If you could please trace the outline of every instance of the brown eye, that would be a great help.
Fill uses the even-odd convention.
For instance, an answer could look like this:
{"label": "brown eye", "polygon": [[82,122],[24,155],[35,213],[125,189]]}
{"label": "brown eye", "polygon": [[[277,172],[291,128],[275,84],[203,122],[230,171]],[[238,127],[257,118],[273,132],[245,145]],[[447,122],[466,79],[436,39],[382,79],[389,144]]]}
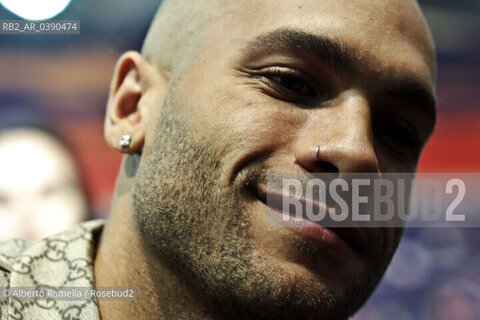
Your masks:
{"label": "brown eye", "polygon": [[307,73],[297,69],[289,67],[277,66],[273,66],[254,71],[254,76],[259,79],[268,86],[267,94],[269,94],[275,98],[281,100],[301,104],[309,105],[318,99],[317,84],[316,79]]}
{"label": "brown eye", "polygon": [[270,77],[270,81],[271,80],[276,83],[280,86],[286,89],[299,95],[311,97],[315,96],[315,92],[309,84],[308,82],[298,77],[290,75],[275,74]]}

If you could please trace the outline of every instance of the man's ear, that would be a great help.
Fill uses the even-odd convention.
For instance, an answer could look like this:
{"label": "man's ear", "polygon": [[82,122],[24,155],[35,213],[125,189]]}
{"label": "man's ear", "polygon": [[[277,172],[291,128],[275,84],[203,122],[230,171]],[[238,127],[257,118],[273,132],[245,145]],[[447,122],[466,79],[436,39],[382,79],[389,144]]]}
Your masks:
{"label": "man's ear", "polygon": [[148,88],[154,85],[157,74],[154,66],[137,52],[133,51],[128,51],[120,57],[115,68],[111,84],[107,106],[105,121],[104,133],[107,144],[112,148],[118,152],[131,154],[136,153],[143,147],[145,135],[146,124],[149,112],[150,104],[145,101],[145,94]]}

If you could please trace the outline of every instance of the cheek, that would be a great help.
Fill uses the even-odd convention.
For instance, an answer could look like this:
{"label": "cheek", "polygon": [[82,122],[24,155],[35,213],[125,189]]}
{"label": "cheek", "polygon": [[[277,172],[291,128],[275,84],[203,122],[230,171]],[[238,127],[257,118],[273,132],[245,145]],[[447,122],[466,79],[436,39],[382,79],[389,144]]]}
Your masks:
{"label": "cheek", "polygon": [[[289,149],[301,128],[308,119],[308,112],[285,102],[280,101],[267,95],[254,85],[238,79],[238,76],[231,76],[223,77],[221,81],[214,81],[191,74],[183,79],[182,84],[178,86],[174,93],[176,105],[175,113],[184,120],[190,136],[198,143],[210,149],[223,164],[226,170],[234,171],[240,164],[274,152],[294,153]],[[197,86],[187,85],[194,82]]]}
{"label": "cheek", "polygon": [[278,141],[289,138],[289,134],[293,133],[299,121],[303,121],[305,117],[303,113],[293,106],[266,95],[257,84],[226,70],[221,64],[213,65],[209,72],[199,72],[203,69],[197,70],[184,76],[175,91],[176,100],[180,106],[178,114],[188,121],[187,127],[195,129],[196,137],[203,138],[210,143],[220,140],[222,144],[227,145],[234,140],[236,144],[246,141],[253,144],[257,141],[273,140]]}
{"label": "cheek", "polygon": [[225,142],[233,150],[238,149],[238,146],[248,149],[257,149],[261,148],[276,149],[289,145],[295,138],[297,132],[306,120],[305,115],[300,112],[296,108],[274,100],[259,93],[256,93],[231,102],[235,107],[224,113],[224,121],[216,128],[217,132],[221,132],[227,138]]}

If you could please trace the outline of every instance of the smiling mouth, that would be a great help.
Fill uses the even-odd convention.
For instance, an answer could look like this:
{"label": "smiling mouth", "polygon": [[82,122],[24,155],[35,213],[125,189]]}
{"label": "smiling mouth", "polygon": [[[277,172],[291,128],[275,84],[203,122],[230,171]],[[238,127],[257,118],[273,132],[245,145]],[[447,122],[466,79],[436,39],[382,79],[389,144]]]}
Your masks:
{"label": "smiling mouth", "polygon": [[[262,202],[269,210],[268,211],[274,216],[276,220],[281,220],[282,226],[305,238],[317,243],[321,246],[336,250],[339,252],[349,250],[359,254],[366,254],[369,250],[367,234],[362,228],[355,227],[352,223],[345,222],[339,223],[328,223],[325,221],[324,225],[328,225],[328,227],[322,226],[320,222],[316,222],[309,220],[305,214],[298,215],[283,208],[283,201],[284,197],[281,193],[269,192],[263,190],[257,189],[256,195],[258,200]],[[324,203],[312,202],[308,203],[305,199],[301,199],[300,202],[304,209],[307,204],[311,205],[314,212],[318,212],[323,209],[325,213],[329,209]],[[333,224],[339,225],[341,226],[333,226]]]}

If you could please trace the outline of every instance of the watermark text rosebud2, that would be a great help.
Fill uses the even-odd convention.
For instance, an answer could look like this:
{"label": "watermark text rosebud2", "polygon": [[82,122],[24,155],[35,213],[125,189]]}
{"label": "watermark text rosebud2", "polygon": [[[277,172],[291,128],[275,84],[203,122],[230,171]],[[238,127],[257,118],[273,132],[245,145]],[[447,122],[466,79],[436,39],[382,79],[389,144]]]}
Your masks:
{"label": "watermark text rosebud2", "polygon": [[267,175],[266,189],[262,191],[270,223],[275,226],[275,220],[287,221],[292,219],[307,220],[328,227],[403,227],[407,225],[411,227],[480,227],[480,173],[390,173],[386,174],[354,173],[338,175],[325,173],[319,174],[287,174],[276,173]]}

